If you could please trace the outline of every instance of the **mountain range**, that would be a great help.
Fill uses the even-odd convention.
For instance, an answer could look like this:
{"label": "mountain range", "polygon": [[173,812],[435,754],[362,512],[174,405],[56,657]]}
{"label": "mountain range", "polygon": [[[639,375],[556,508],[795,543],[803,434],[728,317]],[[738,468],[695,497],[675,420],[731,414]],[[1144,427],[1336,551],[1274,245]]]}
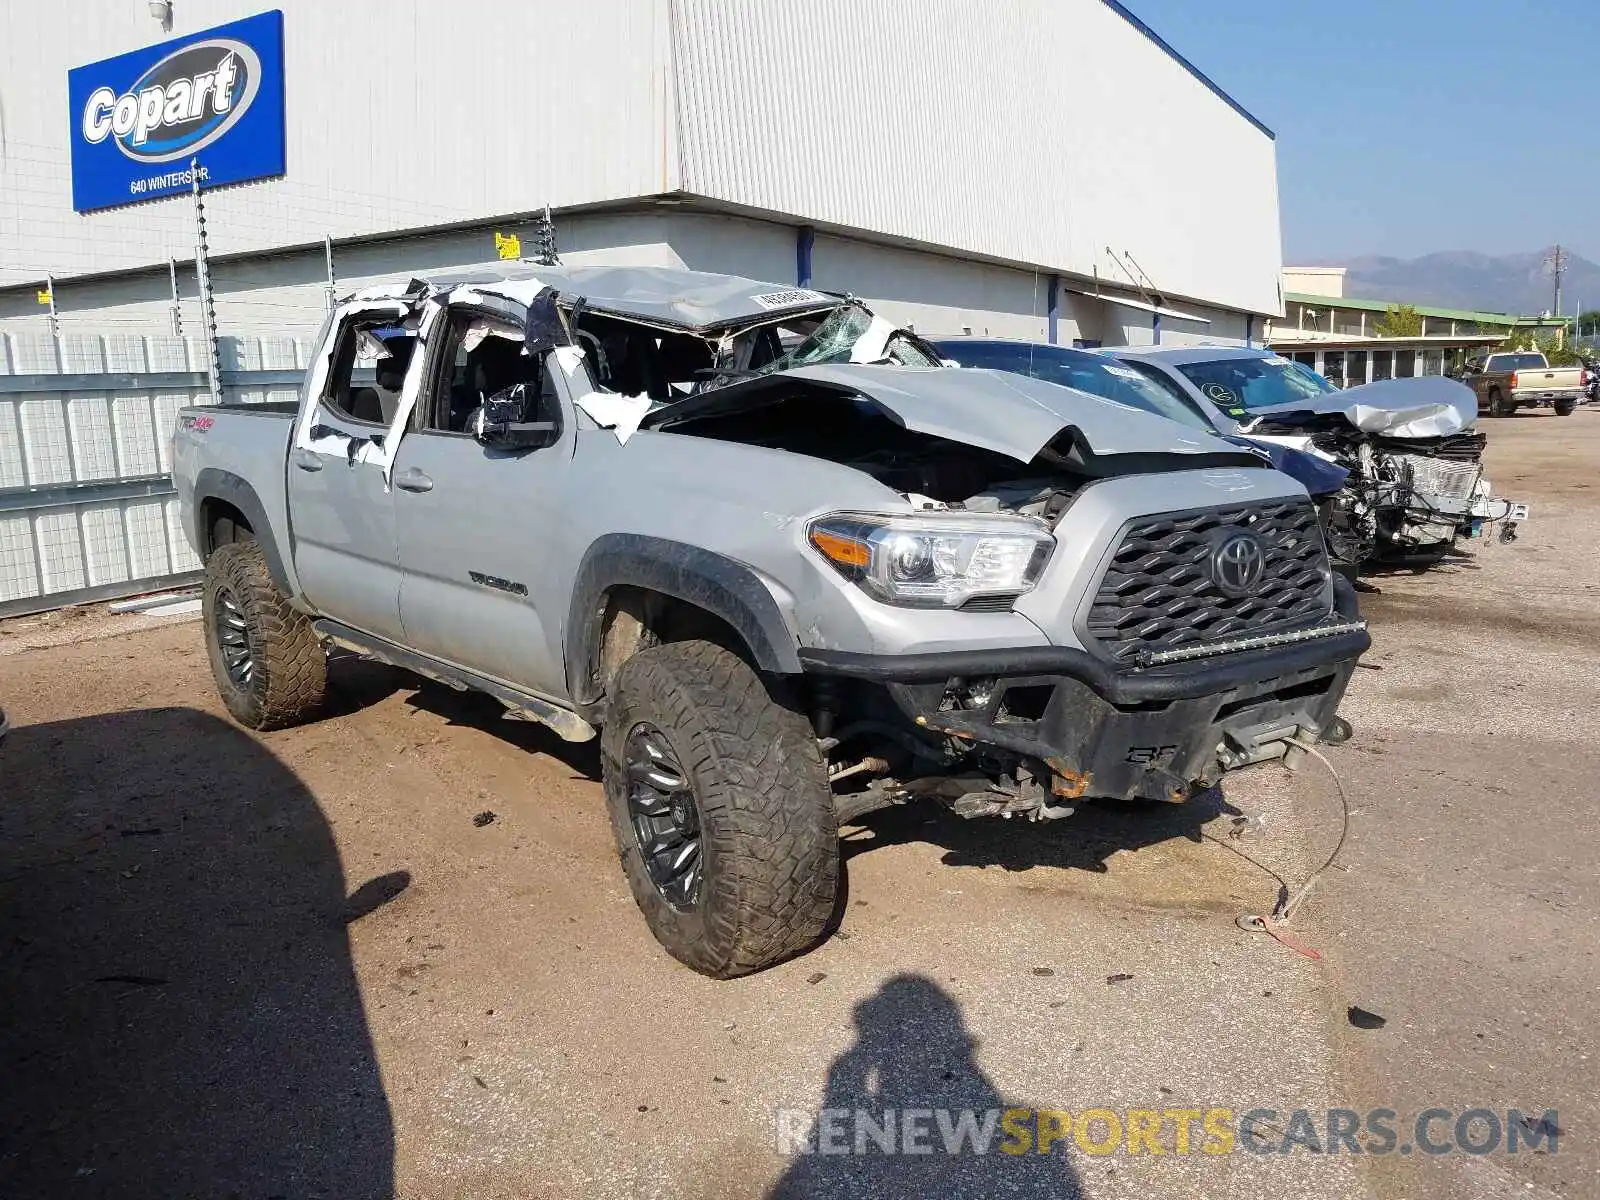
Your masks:
{"label": "mountain range", "polygon": [[[1365,255],[1337,265],[1346,266],[1345,293],[1347,297],[1482,311],[1534,315],[1553,309],[1553,282],[1545,264],[1555,247],[1497,257],[1469,251],[1445,251],[1410,259]],[[1585,310],[1600,309],[1600,266],[1568,250],[1563,251],[1568,266],[1563,278],[1561,311],[1570,316],[1581,302]]]}

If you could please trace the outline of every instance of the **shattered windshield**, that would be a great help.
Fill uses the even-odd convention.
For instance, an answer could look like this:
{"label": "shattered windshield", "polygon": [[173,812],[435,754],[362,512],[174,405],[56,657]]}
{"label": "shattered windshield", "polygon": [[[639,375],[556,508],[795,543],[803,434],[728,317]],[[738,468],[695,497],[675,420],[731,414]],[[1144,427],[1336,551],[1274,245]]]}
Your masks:
{"label": "shattered windshield", "polygon": [[1301,404],[1338,390],[1324,378],[1284,358],[1275,355],[1269,357],[1231,358],[1200,362],[1175,364],[1178,370],[1210,401],[1236,419],[1249,411],[1284,405]]}
{"label": "shattered windshield", "polygon": [[938,360],[923,350],[917,342],[859,304],[847,303],[826,314],[787,321],[760,331],[775,348],[775,355],[761,362],[752,361],[751,372],[764,375],[809,365],[845,362],[889,362],[906,366],[939,366]]}

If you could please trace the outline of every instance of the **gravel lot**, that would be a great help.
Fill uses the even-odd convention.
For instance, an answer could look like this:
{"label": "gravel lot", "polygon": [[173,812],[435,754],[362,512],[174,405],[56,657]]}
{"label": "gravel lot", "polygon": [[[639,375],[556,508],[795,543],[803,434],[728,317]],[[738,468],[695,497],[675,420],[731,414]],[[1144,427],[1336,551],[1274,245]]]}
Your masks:
{"label": "gravel lot", "polygon": [[[498,707],[369,663],[339,662],[333,713],[315,726],[248,736],[221,717],[195,622],[87,613],[0,625],[0,698],[17,726],[0,759],[0,1073],[0,1192],[8,1195],[438,1197],[782,1195],[1403,1196],[1593,1195],[1598,1184],[1592,1113],[1597,977],[1594,789],[1600,746],[1581,719],[1596,710],[1600,411],[1488,422],[1495,482],[1537,508],[1525,535],[1424,575],[1386,575],[1367,605],[1377,644],[1346,705],[1358,736],[1330,753],[1354,806],[1350,842],[1299,927],[1321,963],[1233,925],[1237,913],[1265,910],[1338,835],[1338,797],[1320,766],[1231,778],[1222,796],[1177,810],[1097,809],[1045,828],[904,811],[876,815],[847,835],[849,893],[839,934],[809,956],[742,982],[713,983],[676,966],[646,934],[615,863],[591,752],[498,717]],[[1116,1155],[798,1156],[778,1151],[778,1110],[1033,1107],[1066,1109],[1391,1107],[1406,1114],[1430,1105],[1561,1110],[1558,1155],[1361,1159],[1346,1155]],[[1350,1027],[1351,1003],[1386,1017],[1381,1030]],[[1245,815],[1265,836],[1234,838]]]}

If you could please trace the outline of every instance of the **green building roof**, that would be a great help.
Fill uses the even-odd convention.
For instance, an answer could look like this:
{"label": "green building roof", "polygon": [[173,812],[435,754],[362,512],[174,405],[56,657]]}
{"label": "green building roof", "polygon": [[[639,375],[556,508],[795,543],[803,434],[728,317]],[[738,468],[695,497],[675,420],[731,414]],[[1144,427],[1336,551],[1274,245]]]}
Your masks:
{"label": "green building roof", "polygon": [[[1567,318],[1551,317],[1517,316],[1505,313],[1480,312],[1419,305],[1414,305],[1418,314],[1427,317],[1510,327],[1535,326],[1559,326],[1567,324]],[[1326,308],[1340,308],[1384,312],[1400,303],[1292,292],[1285,292],[1284,301]]]}

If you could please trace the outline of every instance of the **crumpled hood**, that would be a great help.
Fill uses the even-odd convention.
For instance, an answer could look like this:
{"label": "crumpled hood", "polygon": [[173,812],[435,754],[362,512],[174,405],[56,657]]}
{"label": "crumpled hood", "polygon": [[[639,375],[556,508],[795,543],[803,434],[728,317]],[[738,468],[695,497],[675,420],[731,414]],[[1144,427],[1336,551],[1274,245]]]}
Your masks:
{"label": "crumpled hood", "polygon": [[853,395],[875,404],[907,429],[1004,454],[1027,464],[1066,431],[1073,430],[1076,447],[1088,458],[1125,455],[1174,455],[1195,457],[1195,466],[1260,464],[1259,458],[1219,437],[1079,391],[1005,371],[846,364],[824,364],[797,368],[701,393],[648,414],[645,427],[665,427],[695,417],[756,407],[798,387],[839,395]]}
{"label": "crumpled hood", "polygon": [[1295,403],[1250,411],[1251,420],[1240,427],[1247,434],[1257,421],[1265,419],[1276,425],[1292,424],[1296,418],[1340,414],[1359,430],[1392,438],[1432,438],[1450,436],[1472,426],[1477,418],[1477,400],[1473,390],[1458,382],[1438,375],[1380,381],[1331,393],[1312,403]]}

